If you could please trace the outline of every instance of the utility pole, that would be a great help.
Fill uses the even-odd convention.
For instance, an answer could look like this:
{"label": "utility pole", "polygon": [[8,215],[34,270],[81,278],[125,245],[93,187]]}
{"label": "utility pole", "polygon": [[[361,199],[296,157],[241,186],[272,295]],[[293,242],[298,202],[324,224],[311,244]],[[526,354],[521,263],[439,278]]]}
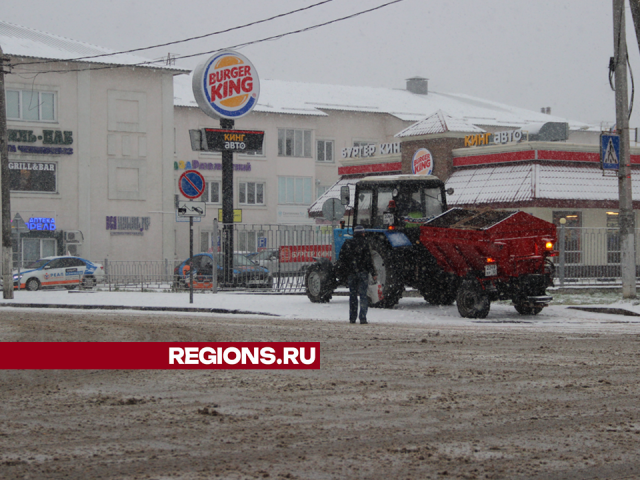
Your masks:
{"label": "utility pole", "polygon": [[4,81],[4,62],[10,59],[5,58],[1,46],[0,48],[0,187],[2,226],[2,265],[3,287],[3,299],[13,299],[12,256],[11,225],[10,190],[10,175],[8,157],[8,141],[6,111],[6,105]]}
{"label": "utility pole", "polygon": [[[616,129],[620,139],[620,152],[618,178],[619,182],[619,223],[621,243],[621,256],[622,288],[623,298],[631,299],[636,297],[636,271],[634,225],[634,214],[632,200],[632,190],[630,156],[630,138],[628,111],[627,63],[628,57],[626,41],[625,14],[625,0],[613,0],[614,63],[615,67],[615,94],[616,116]],[[635,0],[631,0],[632,5]]]}

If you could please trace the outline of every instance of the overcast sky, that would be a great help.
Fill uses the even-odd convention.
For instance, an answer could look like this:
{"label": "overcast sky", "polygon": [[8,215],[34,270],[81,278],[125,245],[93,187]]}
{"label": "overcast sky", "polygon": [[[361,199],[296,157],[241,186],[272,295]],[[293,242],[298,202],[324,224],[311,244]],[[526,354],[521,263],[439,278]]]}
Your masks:
{"label": "overcast sky", "polygon": [[[417,75],[429,78],[429,90],[445,93],[463,93],[538,111],[542,107],[551,107],[553,115],[596,124],[615,121],[614,95],[608,84],[608,62],[613,53],[612,2],[608,0],[404,0],[399,3],[347,20],[284,38],[238,49],[254,63],[261,78],[308,82],[404,88],[406,78]],[[84,0],[2,0],[2,20],[117,50],[147,46],[209,33],[248,23],[317,3],[321,0],[155,0],[151,1],[111,0],[90,1]],[[326,4],[264,24],[196,41],[166,47],[139,54],[153,58],[166,56],[168,52],[183,55],[225,48],[325,22],[383,4],[390,0],[333,0]],[[630,11],[627,5],[627,35],[631,65],[640,85],[640,57]],[[177,65],[192,68],[207,56],[178,61]],[[640,127],[640,104],[636,104],[630,127]]]}

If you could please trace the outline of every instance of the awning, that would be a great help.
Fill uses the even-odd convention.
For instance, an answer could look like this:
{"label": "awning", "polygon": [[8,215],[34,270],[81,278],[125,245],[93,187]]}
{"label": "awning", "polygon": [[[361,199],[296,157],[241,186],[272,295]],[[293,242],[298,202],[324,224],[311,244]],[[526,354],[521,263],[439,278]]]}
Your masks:
{"label": "awning", "polygon": [[[445,186],[454,188],[454,194],[448,197],[449,206],[495,203],[523,202],[541,200],[618,201],[618,176],[604,176],[600,168],[534,164],[519,164],[456,170],[447,181]],[[633,198],[640,198],[640,171],[634,170],[632,174],[632,182]]]}

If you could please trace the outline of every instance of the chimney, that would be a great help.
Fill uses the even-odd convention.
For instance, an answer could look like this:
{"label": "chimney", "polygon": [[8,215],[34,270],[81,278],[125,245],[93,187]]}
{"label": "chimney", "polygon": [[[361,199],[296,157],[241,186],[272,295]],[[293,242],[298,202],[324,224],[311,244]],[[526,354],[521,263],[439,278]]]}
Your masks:
{"label": "chimney", "polygon": [[406,89],[410,92],[415,94],[426,95],[428,94],[428,79],[426,78],[416,76],[408,79],[406,79]]}
{"label": "chimney", "polygon": [[541,107],[541,113],[546,114],[551,114],[551,107]]}

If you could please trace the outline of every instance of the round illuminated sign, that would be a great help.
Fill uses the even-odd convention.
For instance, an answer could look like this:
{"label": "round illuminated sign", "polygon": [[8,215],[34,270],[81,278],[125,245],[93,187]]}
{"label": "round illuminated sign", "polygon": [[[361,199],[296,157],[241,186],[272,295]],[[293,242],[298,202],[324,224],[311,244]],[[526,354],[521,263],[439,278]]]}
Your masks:
{"label": "round illuminated sign", "polygon": [[203,112],[214,118],[234,119],[239,118],[249,113],[255,106],[259,98],[260,86],[259,78],[256,70],[252,63],[243,55],[230,51],[223,51],[214,55],[197,67],[194,71],[192,83],[193,92],[197,103]]}
{"label": "round illuminated sign", "polygon": [[433,159],[432,155],[430,151],[424,148],[420,148],[414,153],[411,164],[412,168],[412,173],[419,175],[431,175],[433,171]]}

